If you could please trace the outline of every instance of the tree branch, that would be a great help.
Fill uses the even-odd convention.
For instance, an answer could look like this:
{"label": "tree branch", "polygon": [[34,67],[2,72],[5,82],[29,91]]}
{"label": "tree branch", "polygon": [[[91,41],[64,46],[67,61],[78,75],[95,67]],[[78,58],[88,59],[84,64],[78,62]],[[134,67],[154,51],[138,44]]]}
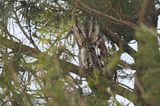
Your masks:
{"label": "tree branch", "polygon": [[[38,50],[22,44],[14,41],[12,40],[10,40],[4,37],[0,37],[0,44],[4,46],[13,50],[13,52],[20,52],[25,55],[31,56],[37,58],[38,58],[39,55],[46,55],[46,54]],[[64,70],[68,72],[72,72],[78,74],[79,74],[78,71],[82,71],[80,72],[81,74],[83,69],[84,71],[84,69],[77,66],[73,64],[60,59],[61,68],[66,69]]]}
{"label": "tree branch", "polygon": [[79,5],[77,6],[81,6],[84,8],[80,8],[80,7],[78,8],[89,13],[90,14],[92,14],[104,17],[112,21],[115,21],[111,23],[114,23],[119,24],[126,25],[132,28],[135,26],[136,26],[136,25],[130,22],[118,19],[115,18],[107,14],[105,14],[99,11],[92,8],[91,8],[85,4],[80,0],[76,0]]}
{"label": "tree branch", "polygon": [[126,98],[132,102],[135,102],[135,98],[137,98],[136,94],[135,93],[135,92],[129,90],[117,84],[114,84],[113,82],[112,90],[116,92],[118,94]]}
{"label": "tree branch", "polygon": [[[151,23],[152,25],[152,23],[148,21],[152,21],[149,19],[153,18],[150,16],[152,15],[154,11],[153,12],[154,6],[154,0],[144,0],[143,5],[142,4],[141,10],[139,14],[139,18],[138,22],[142,24],[148,24],[149,22],[149,27]],[[149,16],[149,17],[148,18],[148,16]]]}
{"label": "tree branch", "polygon": [[135,57],[136,51],[131,47],[117,35],[111,30],[107,28],[106,27],[106,31],[103,32],[116,43],[119,47],[124,49],[125,53],[126,52],[133,57]]}

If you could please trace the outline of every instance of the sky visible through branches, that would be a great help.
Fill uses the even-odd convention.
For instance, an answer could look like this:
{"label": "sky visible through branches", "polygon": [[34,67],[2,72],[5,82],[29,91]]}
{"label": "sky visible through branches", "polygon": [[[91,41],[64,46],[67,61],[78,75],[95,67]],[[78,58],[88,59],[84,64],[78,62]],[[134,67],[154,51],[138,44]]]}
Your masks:
{"label": "sky visible through branches", "polygon": [[[25,45],[30,45],[28,40],[26,39],[21,30],[18,26],[14,21],[15,20],[10,20],[8,26],[8,28],[11,34],[16,36],[18,38],[22,40]],[[118,81],[123,84],[133,89],[134,87],[134,80],[133,78],[129,80],[127,79],[120,79],[119,77]],[[131,64],[135,62],[134,61],[133,58],[126,53],[124,53],[121,55],[121,59]],[[128,106],[133,106],[133,103],[131,103],[126,99],[123,97],[119,95],[116,96],[116,97],[118,101],[123,103],[124,104],[131,104]],[[88,86],[87,82],[85,81],[84,80],[81,87],[84,89],[84,92],[91,92],[90,88]],[[137,42],[134,40],[133,39],[130,43],[129,41],[129,45],[137,51]],[[134,71],[129,69],[125,69],[124,72],[125,73],[129,75],[133,75],[134,73]],[[36,87],[38,86],[34,84],[36,83],[32,83],[31,85],[31,89],[36,89],[34,90],[39,89]],[[42,51],[45,50],[44,48],[44,44],[43,47],[39,44],[38,46]],[[80,78],[75,74],[72,74],[71,72],[72,77],[76,79],[76,78]],[[29,57],[28,62],[32,62],[36,59],[32,58],[30,58]],[[77,65],[77,62],[73,60],[74,61],[70,61],[73,63]],[[47,44],[46,47],[47,49]],[[78,51],[77,52],[78,54]],[[78,59],[77,60],[78,62]]]}

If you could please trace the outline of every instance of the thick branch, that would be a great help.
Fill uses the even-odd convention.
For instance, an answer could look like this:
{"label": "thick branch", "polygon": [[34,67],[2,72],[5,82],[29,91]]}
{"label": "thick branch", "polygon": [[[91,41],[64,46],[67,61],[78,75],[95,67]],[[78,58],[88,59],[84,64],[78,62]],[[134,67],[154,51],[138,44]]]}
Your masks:
{"label": "thick branch", "polygon": [[154,0],[144,0],[144,2],[141,9],[139,19],[140,24],[141,23],[145,23],[146,20],[148,15],[150,14],[151,10],[151,9],[153,5]]}
{"label": "thick branch", "polygon": [[107,28],[105,32],[104,33],[116,43],[119,47],[124,49],[124,51],[131,55],[133,57],[135,57],[135,53],[137,52],[124,41],[122,39],[109,29]]}
{"label": "thick branch", "polygon": [[150,27],[157,27],[157,21],[158,19],[156,15],[155,8],[154,0],[144,0],[143,5],[142,4],[141,10],[139,14],[139,18],[138,23],[140,24],[144,24]]}
{"label": "thick branch", "polygon": [[[46,54],[42,52],[38,50],[22,44],[14,41],[12,40],[6,39],[8,38],[0,37],[0,45],[2,45],[13,50],[13,52],[20,52],[25,55],[31,56],[37,58],[38,58],[39,55],[43,55],[44,54],[44,55]],[[63,60],[59,60],[61,65],[61,68],[68,72],[73,72],[78,74],[80,73],[83,73],[81,72],[78,73],[78,71],[80,71],[85,70],[71,63],[67,62]]]}
{"label": "thick branch", "polygon": [[123,24],[121,25],[126,25],[133,28],[133,27],[136,25],[130,22],[118,19],[116,19],[116,18],[109,15],[101,12],[92,8],[89,7],[81,1],[79,0],[75,0],[77,1],[79,5],[77,6],[82,6],[83,8],[78,7],[84,11],[88,12],[90,14],[97,15],[95,16],[100,16],[101,18],[101,16],[106,18],[112,21],[114,22],[112,23]]}

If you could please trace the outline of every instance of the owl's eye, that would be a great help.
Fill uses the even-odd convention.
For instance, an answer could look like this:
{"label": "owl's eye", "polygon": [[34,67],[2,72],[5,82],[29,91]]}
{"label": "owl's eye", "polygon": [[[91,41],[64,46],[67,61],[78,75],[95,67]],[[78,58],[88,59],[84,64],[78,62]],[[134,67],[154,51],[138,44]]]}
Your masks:
{"label": "owl's eye", "polygon": [[92,29],[92,32],[96,31],[94,30],[96,29]]}
{"label": "owl's eye", "polygon": [[81,33],[83,32],[79,29],[78,32]]}

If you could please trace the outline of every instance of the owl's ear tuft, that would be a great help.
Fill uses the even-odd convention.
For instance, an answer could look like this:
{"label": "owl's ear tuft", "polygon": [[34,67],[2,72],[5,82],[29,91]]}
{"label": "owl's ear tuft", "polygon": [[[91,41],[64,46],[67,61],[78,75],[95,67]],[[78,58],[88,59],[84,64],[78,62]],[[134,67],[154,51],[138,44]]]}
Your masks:
{"label": "owl's ear tuft", "polygon": [[82,42],[83,43],[85,39],[85,35],[83,34],[85,34],[84,29],[85,28],[81,25],[76,26],[78,25],[74,25],[73,29],[73,33],[76,40],[79,46],[82,46]]}
{"label": "owl's ear tuft", "polygon": [[96,21],[93,25],[92,32],[90,37],[93,44],[99,39],[100,28],[98,24],[97,23]]}

